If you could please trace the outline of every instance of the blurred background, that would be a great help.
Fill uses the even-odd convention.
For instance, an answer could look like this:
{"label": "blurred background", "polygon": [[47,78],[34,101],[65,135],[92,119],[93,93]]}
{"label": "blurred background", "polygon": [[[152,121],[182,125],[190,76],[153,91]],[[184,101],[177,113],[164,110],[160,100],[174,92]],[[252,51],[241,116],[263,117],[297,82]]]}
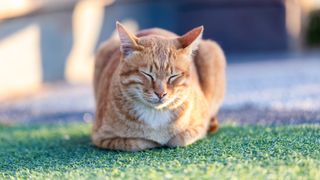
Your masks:
{"label": "blurred background", "polygon": [[[34,121],[64,119],[75,119],[92,120],[94,104],[92,96],[91,85],[95,52],[99,44],[114,34],[115,22],[120,21],[132,31],[145,28],[160,27],[170,30],[178,34],[183,34],[194,27],[201,25],[205,26],[204,39],[212,39],[218,42],[226,52],[229,65],[228,74],[228,93],[221,117],[229,113],[228,118],[232,119],[231,115],[253,109],[256,114],[262,113],[255,108],[262,106],[268,109],[276,108],[281,111],[288,111],[295,107],[296,112],[315,111],[320,105],[320,85],[320,0],[140,0],[0,0],[0,122],[9,123],[17,121]],[[282,112],[279,119],[295,116],[300,117],[303,113],[282,117]],[[311,119],[320,121],[320,116],[316,113]]]}

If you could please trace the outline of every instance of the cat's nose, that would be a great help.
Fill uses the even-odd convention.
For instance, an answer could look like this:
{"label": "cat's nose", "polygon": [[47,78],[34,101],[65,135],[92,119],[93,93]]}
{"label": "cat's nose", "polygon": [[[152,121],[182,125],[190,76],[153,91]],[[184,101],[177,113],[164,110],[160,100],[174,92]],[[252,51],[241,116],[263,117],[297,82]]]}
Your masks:
{"label": "cat's nose", "polygon": [[159,92],[153,92],[159,97],[157,98],[161,99],[167,95],[167,93],[163,91]]}

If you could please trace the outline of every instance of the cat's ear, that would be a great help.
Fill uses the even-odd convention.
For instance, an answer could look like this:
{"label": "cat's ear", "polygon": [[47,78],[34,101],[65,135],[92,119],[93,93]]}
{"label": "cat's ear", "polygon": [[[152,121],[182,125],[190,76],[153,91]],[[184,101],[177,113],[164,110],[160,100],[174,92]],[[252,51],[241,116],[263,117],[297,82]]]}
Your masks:
{"label": "cat's ear", "polygon": [[142,48],[143,47],[137,44],[138,38],[133,34],[132,34],[128,31],[125,28],[121,23],[117,22],[116,23],[117,30],[120,40],[120,50],[124,56],[126,56],[130,55],[135,52],[140,51]]}
{"label": "cat's ear", "polygon": [[198,47],[201,41],[204,28],[203,26],[200,26],[193,29],[182,36],[178,38],[179,44],[180,42],[181,47],[185,53],[189,54],[187,55],[192,55],[192,54]]}

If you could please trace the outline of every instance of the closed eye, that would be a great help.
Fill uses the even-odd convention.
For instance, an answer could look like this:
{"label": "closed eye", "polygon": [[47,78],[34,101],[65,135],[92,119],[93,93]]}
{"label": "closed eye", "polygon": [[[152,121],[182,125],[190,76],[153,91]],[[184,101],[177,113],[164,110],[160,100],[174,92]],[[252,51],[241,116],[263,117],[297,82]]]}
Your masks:
{"label": "closed eye", "polygon": [[140,71],[142,74],[148,77],[153,81],[154,81],[154,79],[152,75],[148,73],[141,71]]}
{"label": "closed eye", "polygon": [[170,76],[168,80],[168,83],[170,83],[183,74],[176,74],[171,76]]}

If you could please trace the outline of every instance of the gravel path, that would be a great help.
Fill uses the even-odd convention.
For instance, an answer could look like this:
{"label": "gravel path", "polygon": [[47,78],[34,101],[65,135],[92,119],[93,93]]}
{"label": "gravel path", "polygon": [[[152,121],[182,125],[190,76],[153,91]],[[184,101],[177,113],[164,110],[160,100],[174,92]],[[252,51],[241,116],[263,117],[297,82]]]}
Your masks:
{"label": "gravel path", "polygon": [[[320,123],[320,56],[314,56],[312,57],[280,58],[272,58],[262,61],[249,61],[238,63],[230,63],[228,67],[228,92],[222,109],[219,115],[220,121],[225,123],[246,124],[311,124]],[[36,95],[11,102],[4,102],[0,103],[0,123],[33,123],[79,121],[91,122],[94,118],[94,104],[92,90],[90,85],[62,85],[60,84],[56,87]]]}

